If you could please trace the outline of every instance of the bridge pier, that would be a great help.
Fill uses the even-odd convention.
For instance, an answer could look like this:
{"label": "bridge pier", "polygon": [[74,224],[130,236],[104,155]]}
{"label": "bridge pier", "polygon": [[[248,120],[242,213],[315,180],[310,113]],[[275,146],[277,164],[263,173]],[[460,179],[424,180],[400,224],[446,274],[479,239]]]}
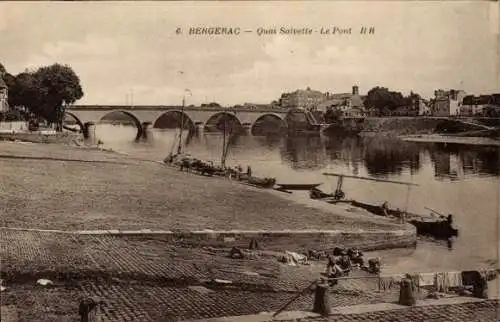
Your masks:
{"label": "bridge pier", "polygon": [[196,122],[195,125],[195,135],[199,137],[200,136],[204,133],[204,123],[202,122]]}
{"label": "bridge pier", "polygon": [[243,123],[242,126],[242,133],[240,133],[244,135],[251,134],[252,123],[251,125],[251,123]]}
{"label": "bridge pier", "polygon": [[137,142],[140,139],[147,140],[148,138],[148,136],[149,128],[152,123],[153,122],[142,122],[141,127],[142,128],[138,129],[138,133],[136,139]]}
{"label": "bridge pier", "polygon": [[83,124],[82,132],[84,139],[91,139],[95,138],[95,123],[93,122],[87,122]]}

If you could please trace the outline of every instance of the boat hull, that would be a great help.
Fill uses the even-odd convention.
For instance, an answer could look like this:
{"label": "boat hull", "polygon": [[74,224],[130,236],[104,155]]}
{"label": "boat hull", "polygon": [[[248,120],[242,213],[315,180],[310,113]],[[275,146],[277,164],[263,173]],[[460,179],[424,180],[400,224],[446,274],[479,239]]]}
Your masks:
{"label": "boat hull", "polygon": [[458,229],[453,228],[446,220],[440,221],[426,221],[410,220],[410,223],[417,228],[417,234],[420,235],[430,236],[441,239],[447,239],[458,236]]}
{"label": "boat hull", "polygon": [[[407,221],[417,228],[417,235],[430,236],[439,239],[448,239],[453,237],[457,237],[459,233],[458,229],[454,228],[447,220],[423,220],[424,216],[416,214],[407,213],[405,217],[410,221]],[[373,214],[380,216],[387,216],[381,206],[372,205],[355,201],[351,201],[351,205],[364,209]],[[402,217],[403,212],[397,210],[387,209],[387,215],[398,218]]]}

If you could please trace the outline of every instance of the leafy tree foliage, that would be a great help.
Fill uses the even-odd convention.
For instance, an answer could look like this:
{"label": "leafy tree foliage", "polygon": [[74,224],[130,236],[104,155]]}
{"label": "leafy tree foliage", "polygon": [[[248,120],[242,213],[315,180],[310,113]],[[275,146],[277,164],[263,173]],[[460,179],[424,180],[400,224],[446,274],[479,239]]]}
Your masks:
{"label": "leafy tree foliage", "polygon": [[59,64],[55,64],[50,66],[40,68],[34,73],[34,77],[39,90],[41,106],[40,104],[39,114],[49,121],[58,124],[58,130],[62,130],[62,122],[65,106],[73,103],[77,100],[83,97],[83,91],[78,77],[75,73],[69,66],[64,66]]}
{"label": "leafy tree foliage", "polygon": [[212,103],[204,104],[206,103],[201,104],[201,107],[213,107],[220,108],[221,106],[221,105],[215,102],[210,102]]}
{"label": "leafy tree foliage", "polygon": [[412,104],[413,101],[420,98],[420,95],[412,92],[408,96],[404,96],[399,92],[391,91],[387,88],[377,86],[368,91],[367,96],[365,100],[365,106],[369,107],[374,108],[381,112],[385,109],[392,111],[398,107]]}
{"label": "leafy tree foliage", "polygon": [[70,66],[58,64],[54,64],[50,66],[41,67],[35,71],[26,71],[15,76],[9,74],[5,74],[4,78],[9,90],[9,105],[13,107],[22,106],[30,111],[40,118],[46,119],[48,122],[57,124],[57,130],[62,130],[62,123],[65,106],[73,103],[84,95],[79,78]]}
{"label": "leafy tree foliage", "polygon": [[11,80],[11,84],[8,84],[9,90],[9,105],[13,107],[23,106],[29,110],[36,114],[41,103],[41,97],[38,86],[37,81],[32,73],[24,72],[19,74]]}

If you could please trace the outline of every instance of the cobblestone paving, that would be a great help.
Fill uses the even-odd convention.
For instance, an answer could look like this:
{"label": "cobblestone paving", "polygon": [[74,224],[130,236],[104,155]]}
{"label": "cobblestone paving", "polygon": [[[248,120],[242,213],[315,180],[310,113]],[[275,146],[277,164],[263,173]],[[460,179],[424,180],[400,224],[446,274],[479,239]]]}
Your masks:
{"label": "cobblestone paving", "polygon": [[[56,287],[53,291],[37,289],[32,295],[26,296],[31,288],[24,285],[11,287],[12,293],[2,295],[2,304],[6,299],[8,304],[21,304],[23,308],[28,307],[27,314],[31,311],[54,310],[53,316],[64,315],[64,308],[58,309],[56,297],[61,294],[75,303],[66,303],[70,311],[75,309],[78,296],[84,294],[105,298],[104,315],[110,321],[149,321],[185,319],[201,319],[215,317],[243,315],[274,311],[281,307],[319,276],[325,263],[293,267],[281,264],[275,258],[262,256],[254,259],[237,260],[228,258],[225,250],[182,248],[165,242],[112,236],[78,236],[40,232],[21,232],[0,230],[1,245],[2,273],[59,270],[75,271],[88,269],[99,272],[111,272],[117,276],[125,274],[122,282],[118,279],[97,281],[81,280],[81,289],[68,290],[63,285]],[[446,308],[413,308],[408,310],[335,317],[339,321],[394,321],[453,321],[440,318],[441,311],[463,319],[481,317],[486,321],[491,318],[491,305],[483,307],[479,304],[467,304]],[[378,281],[374,279],[341,280],[338,285],[330,290],[330,306],[341,306],[395,302],[399,294],[397,289],[378,292]],[[311,290],[289,305],[288,310],[311,310],[313,303],[313,294]],[[216,278],[233,281],[232,288],[214,288],[205,282]],[[174,287],[164,281],[170,280],[186,280],[182,287]],[[207,286],[197,290],[189,288],[187,284]],[[479,308],[478,316],[469,312],[474,305]]]}
{"label": "cobblestone paving", "polygon": [[144,278],[170,280],[185,280],[201,282],[214,279],[230,280],[241,285],[252,285],[261,289],[293,292],[306,287],[325,267],[309,266],[292,267],[279,263],[274,257],[262,257],[242,260],[227,258],[228,251],[207,250],[181,247],[159,241],[110,236],[79,236],[44,232],[0,230],[1,243],[0,256],[2,260],[2,272],[28,273],[50,271],[56,272],[77,271],[89,271],[106,272],[133,278],[140,275]]}
{"label": "cobblestone paving", "polygon": [[7,305],[17,310],[19,321],[24,321],[29,322],[33,321],[40,322],[49,322],[78,321],[78,302],[82,294],[80,288],[70,287],[55,287],[51,288],[37,287],[33,285],[11,285],[7,284],[7,290],[1,292],[0,297],[2,305]]}
{"label": "cobblestone paving", "polygon": [[70,267],[77,267],[80,269],[87,269],[96,268],[90,257],[84,256],[84,247],[78,243],[74,236],[67,234],[56,234],[47,232],[27,231],[16,231],[0,229],[0,257],[2,260],[2,272],[10,271],[23,272],[28,272],[61,269],[66,269]]}
{"label": "cobblestone paving", "polygon": [[[276,311],[293,298],[297,294],[289,293],[263,292],[254,292],[233,290],[213,291],[208,290],[202,291],[186,288],[161,287],[138,285],[108,285],[89,282],[82,287],[84,292],[89,296],[96,296],[107,299],[103,310],[106,318],[112,321],[123,321],[129,319],[137,321],[156,321],[160,318],[164,319],[165,317],[183,319],[199,319],[229,316],[234,316]],[[331,294],[330,301],[331,306],[342,306],[371,303],[379,303],[384,300],[381,296],[377,297],[372,294],[341,291],[336,291]],[[314,294],[310,292],[300,297],[289,306],[286,310],[312,310]]]}
{"label": "cobblestone paving", "polygon": [[459,304],[419,307],[414,307],[406,309],[356,314],[331,316],[327,318],[318,318],[304,319],[304,321],[325,322],[331,322],[335,321],[342,322],[362,321],[381,322],[401,321],[422,322],[467,322],[471,321],[484,322],[496,322],[500,321],[500,308],[498,300],[490,300],[481,302]]}
{"label": "cobblestone paving", "polygon": [[[110,272],[118,276],[123,275],[129,279],[143,279],[147,277],[151,280],[160,279],[165,280],[187,280],[191,284],[201,284],[206,281],[217,279],[229,280],[241,286],[254,286],[262,291],[277,291],[294,292],[304,289],[324,271],[325,262],[314,262],[310,265],[290,266],[279,263],[275,257],[261,256],[250,259],[232,259],[227,257],[228,251],[221,250],[178,247],[170,243],[142,238],[107,236],[80,236],[42,232],[0,230],[1,245],[0,254],[2,261],[2,272],[13,270],[44,272],[44,270],[63,271],[89,270],[93,271]],[[344,290],[372,292],[377,289],[377,280],[354,280],[340,281],[337,289]]]}

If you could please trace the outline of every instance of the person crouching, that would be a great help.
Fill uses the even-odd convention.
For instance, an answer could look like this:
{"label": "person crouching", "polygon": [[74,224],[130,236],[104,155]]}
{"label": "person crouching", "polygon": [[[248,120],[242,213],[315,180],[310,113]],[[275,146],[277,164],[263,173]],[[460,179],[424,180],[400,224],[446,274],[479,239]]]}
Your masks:
{"label": "person crouching", "polygon": [[333,280],[329,280],[329,286],[333,286],[338,284],[338,280],[332,278],[337,278],[343,276],[344,272],[340,265],[339,259],[334,256],[330,255],[329,257],[328,255],[328,260],[326,270],[326,274],[328,278]]}

